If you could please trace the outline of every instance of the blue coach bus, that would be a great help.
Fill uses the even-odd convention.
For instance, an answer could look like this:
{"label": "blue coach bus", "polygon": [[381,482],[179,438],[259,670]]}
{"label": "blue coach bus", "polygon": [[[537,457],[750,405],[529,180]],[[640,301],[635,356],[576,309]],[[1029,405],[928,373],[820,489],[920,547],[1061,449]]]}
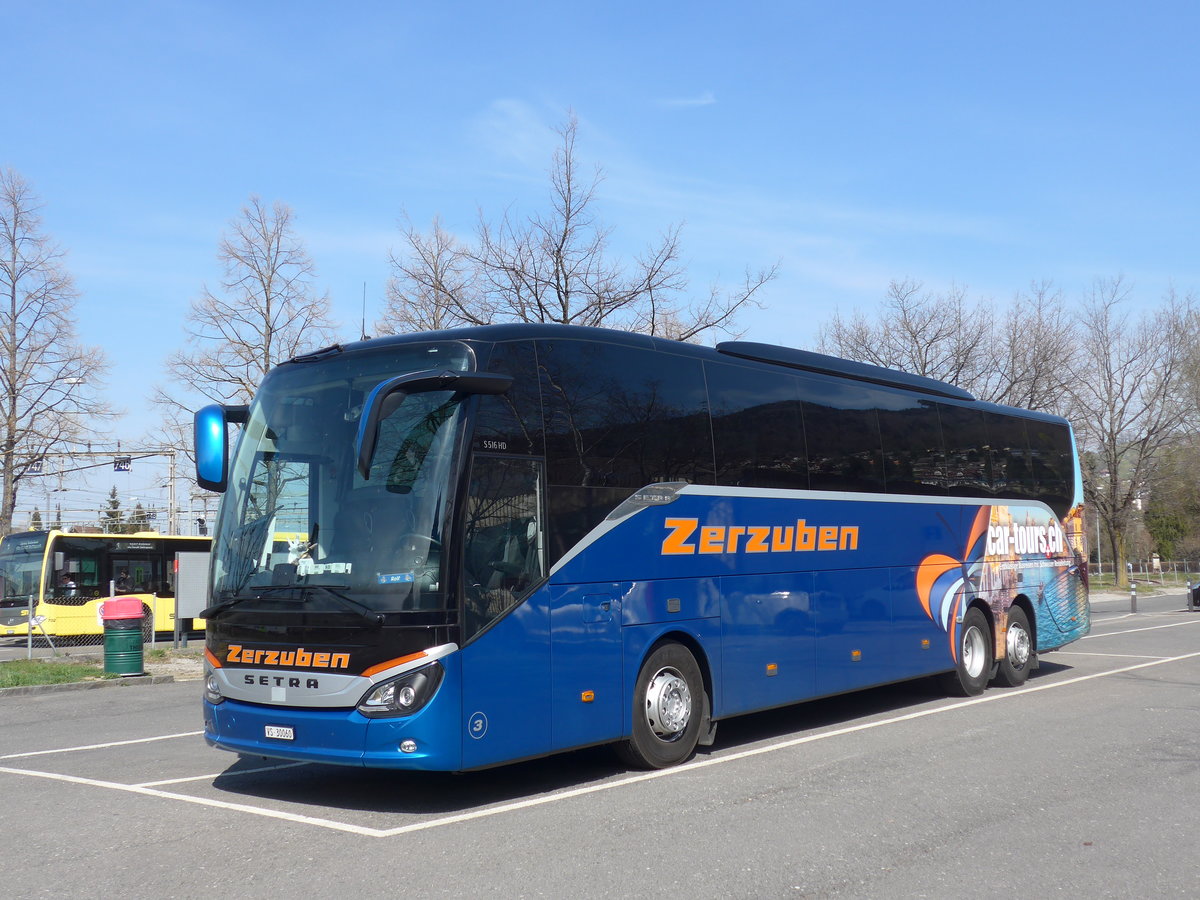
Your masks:
{"label": "blue coach bus", "polygon": [[[1090,630],[1079,468],[1070,426],[1058,417],[988,404],[942,382],[802,351],[743,341],[707,348],[615,331],[552,325],[498,325],[341,344],[291,360],[269,373],[250,407],[207,407],[196,415],[197,469],[201,485],[225,493],[215,529],[206,652],[205,733],[209,744],[238,753],[351,765],[450,771],[485,767],[610,742],[631,766],[654,768],[678,764],[712,741],[719,719],[925,675],[939,677],[954,694],[977,695],[991,682],[1020,686],[1043,654],[1079,638]],[[243,425],[231,458],[226,425]]]}

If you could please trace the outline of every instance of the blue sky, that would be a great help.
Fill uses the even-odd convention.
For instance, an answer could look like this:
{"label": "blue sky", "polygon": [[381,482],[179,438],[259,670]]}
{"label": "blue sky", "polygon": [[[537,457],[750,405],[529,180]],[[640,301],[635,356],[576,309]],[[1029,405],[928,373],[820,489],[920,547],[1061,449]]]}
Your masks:
{"label": "blue sky", "polygon": [[203,285],[218,286],[217,242],[251,194],[288,203],[346,337],[357,333],[365,288],[368,324],[380,308],[400,216],[469,234],[478,214],[540,209],[557,125],[576,112],[581,160],[606,170],[597,210],[614,229],[614,250],[630,256],[678,222],[694,292],[738,280],[746,266],[781,264],[762,309],[741,318],[746,338],[809,347],[833,311],[875,307],[892,279],[913,278],[935,291],[956,283],[1002,307],[1033,280],[1051,279],[1074,300],[1098,277],[1126,276],[1140,302],[1151,308],[1171,285],[1184,292],[1199,287],[1198,4],[1185,2],[968,4],[945,2],[641,3],[567,4],[448,2],[194,2],[4,2],[0,49],[9,85],[0,122],[0,164],[20,172],[42,198],[45,229],[63,246],[80,292],[81,337],[109,354],[111,401],[128,412],[116,433],[135,443],[152,421],[146,398],[166,355],[183,343],[183,315]]}

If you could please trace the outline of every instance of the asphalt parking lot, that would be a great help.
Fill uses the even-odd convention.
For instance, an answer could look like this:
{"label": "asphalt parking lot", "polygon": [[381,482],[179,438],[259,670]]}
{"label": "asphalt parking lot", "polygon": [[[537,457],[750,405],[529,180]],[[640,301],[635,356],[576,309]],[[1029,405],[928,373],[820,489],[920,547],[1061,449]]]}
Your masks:
{"label": "asphalt parking lot", "polygon": [[979,698],[953,701],[924,680],[723,722],[715,746],[684,767],[653,773],[624,771],[604,748],[464,775],[419,775],[245,759],[207,748],[200,734],[199,681],[0,698],[0,778],[10,862],[4,883],[9,896],[307,896],[346,891],[369,897],[405,892],[440,896],[652,896],[683,891],[692,896],[1001,897],[1024,894],[1094,897],[1194,896],[1200,877],[1200,810],[1200,612],[1187,612],[1182,593],[1141,599],[1134,616],[1125,597],[1096,597],[1091,636],[1044,659],[1043,667],[1022,690],[991,689]]}

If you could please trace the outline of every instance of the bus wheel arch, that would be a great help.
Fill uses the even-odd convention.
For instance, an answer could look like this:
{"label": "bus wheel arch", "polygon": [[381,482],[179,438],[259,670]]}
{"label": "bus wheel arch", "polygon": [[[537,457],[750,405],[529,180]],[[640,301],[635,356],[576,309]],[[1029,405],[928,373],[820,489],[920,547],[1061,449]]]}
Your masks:
{"label": "bus wheel arch", "polygon": [[634,688],[632,702],[632,721],[630,737],[616,745],[616,753],[627,764],[636,768],[659,769],[676,765],[689,759],[703,736],[711,743],[711,689],[706,666],[702,665],[703,654],[695,644],[681,635],[664,635],[649,650],[640,667]]}
{"label": "bus wheel arch", "polygon": [[1008,619],[1005,637],[1005,656],[998,661],[995,683],[1002,686],[1017,687],[1023,685],[1036,662],[1036,637],[1034,620],[1028,607],[1028,600],[1022,596],[1013,601],[1007,615]]}
{"label": "bus wheel arch", "polygon": [[957,656],[955,669],[942,675],[939,680],[942,687],[947,693],[957,696],[976,696],[984,691],[992,677],[995,637],[994,623],[982,605],[977,602],[968,607],[958,628],[957,641]]}

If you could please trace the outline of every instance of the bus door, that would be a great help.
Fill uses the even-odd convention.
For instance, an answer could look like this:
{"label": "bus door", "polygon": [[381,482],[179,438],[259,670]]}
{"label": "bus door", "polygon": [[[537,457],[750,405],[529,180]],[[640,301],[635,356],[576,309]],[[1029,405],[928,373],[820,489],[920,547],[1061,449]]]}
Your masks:
{"label": "bus door", "polygon": [[477,454],[473,461],[462,534],[462,666],[463,768],[469,768],[546,753],[551,749],[549,591],[545,586],[544,463],[538,459]]}
{"label": "bus door", "polygon": [[554,747],[573,747],[616,739],[621,735],[624,704],[621,685],[622,668],[621,599],[628,587],[615,584],[551,586],[552,726]]}

